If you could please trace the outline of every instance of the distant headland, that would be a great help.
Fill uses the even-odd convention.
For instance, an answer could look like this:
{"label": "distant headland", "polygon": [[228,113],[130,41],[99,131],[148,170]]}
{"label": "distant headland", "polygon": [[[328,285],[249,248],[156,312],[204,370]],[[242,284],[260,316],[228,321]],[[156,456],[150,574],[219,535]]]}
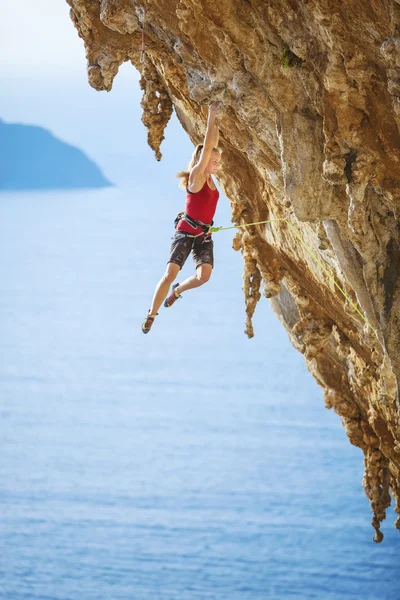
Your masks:
{"label": "distant headland", "polygon": [[0,119],[0,190],[23,190],[56,189],[91,188],[112,186],[111,182],[107,180],[97,165],[80,150],[56,138],[47,130],[37,126],[18,124],[6,123]]}

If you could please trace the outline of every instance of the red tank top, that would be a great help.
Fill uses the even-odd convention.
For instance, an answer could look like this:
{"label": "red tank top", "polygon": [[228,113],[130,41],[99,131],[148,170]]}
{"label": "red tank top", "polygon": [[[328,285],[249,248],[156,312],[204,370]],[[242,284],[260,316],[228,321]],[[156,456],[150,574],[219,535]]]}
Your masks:
{"label": "red tank top", "polygon": [[[185,212],[193,219],[208,224],[212,221],[215,213],[219,196],[218,189],[212,190],[206,181],[202,189],[198,192],[192,193],[186,190],[186,199]],[[193,228],[185,220],[180,220],[177,226],[177,230],[189,233],[193,235],[197,235],[204,232],[201,228]]]}

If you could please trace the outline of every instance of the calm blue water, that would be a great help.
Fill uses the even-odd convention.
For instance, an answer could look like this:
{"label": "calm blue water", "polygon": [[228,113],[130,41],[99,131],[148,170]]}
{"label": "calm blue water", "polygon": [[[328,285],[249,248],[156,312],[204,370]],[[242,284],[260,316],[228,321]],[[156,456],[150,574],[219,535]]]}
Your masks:
{"label": "calm blue water", "polygon": [[[383,544],[373,544],[370,508],[361,486],[363,466],[362,452],[349,444],[338,417],[324,408],[322,394],[264,298],[258,306],[255,321],[256,338],[250,340],[243,334],[244,312],[241,286],[242,258],[231,250],[231,232],[215,234],[216,268],[209,284],[191,292],[169,310],[162,309],[150,335],[144,336],[139,328],[168,255],[172,220],[182,201],[179,192],[164,199],[154,182],[153,192],[147,189],[31,194],[4,194],[0,196],[0,298],[1,314],[0,356],[1,430],[0,478],[1,534],[0,539],[1,599],[63,600],[320,599],[399,600],[400,533],[393,526],[395,514],[389,511]],[[222,205],[215,223],[229,225],[228,209]],[[188,262],[183,275],[191,273],[192,265]]]}

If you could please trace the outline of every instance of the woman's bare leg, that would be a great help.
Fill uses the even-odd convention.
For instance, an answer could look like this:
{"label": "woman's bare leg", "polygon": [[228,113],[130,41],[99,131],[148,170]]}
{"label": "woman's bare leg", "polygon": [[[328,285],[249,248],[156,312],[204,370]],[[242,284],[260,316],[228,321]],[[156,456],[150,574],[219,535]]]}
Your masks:
{"label": "woman's bare leg", "polygon": [[152,315],[156,315],[160,307],[167,295],[171,284],[176,278],[180,269],[180,265],[173,263],[168,263],[166,272],[165,273],[157,285],[152,302],[149,314]]}
{"label": "woman's bare leg", "polygon": [[212,266],[209,264],[202,264],[197,267],[196,271],[196,275],[188,278],[174,290],[176,293],[180,294],[190,289],[196,288],[204,284],[210,279],[212,271]]}

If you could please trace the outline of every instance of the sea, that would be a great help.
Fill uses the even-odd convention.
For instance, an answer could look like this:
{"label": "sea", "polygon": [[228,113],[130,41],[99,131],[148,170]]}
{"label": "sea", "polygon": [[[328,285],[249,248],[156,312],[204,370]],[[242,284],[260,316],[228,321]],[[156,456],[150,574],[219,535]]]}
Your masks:
{"label": "sea", "polygon": [[[183,198],[163,195],[154,180],[142,186],[71,191],[9,192],[0,194],[0,397],[1,428],[0,477],[0,599],[5,600],[400,600],[400,533],[394,526],[396,515],[391,507],[382,528],[385,538],[379,546],[372,541],[371,508],[362,488],[363,454],[349,443],[338,415],[324,407],[323,394],[264,297],[259,303],[254,319],[255,337],[249,340],[244,333],[245,318],[241,255],[232,249],[232,230],[214,234],[216,263],[209,283],[187,293],[169,309],[162,307],[149,335],[143,335],[141,327],[156,285],[166,268],[175,215]],[[230,226],[229,206],[220,206],[215,225]],[[178,281],[194,272],[189,258]]]}

